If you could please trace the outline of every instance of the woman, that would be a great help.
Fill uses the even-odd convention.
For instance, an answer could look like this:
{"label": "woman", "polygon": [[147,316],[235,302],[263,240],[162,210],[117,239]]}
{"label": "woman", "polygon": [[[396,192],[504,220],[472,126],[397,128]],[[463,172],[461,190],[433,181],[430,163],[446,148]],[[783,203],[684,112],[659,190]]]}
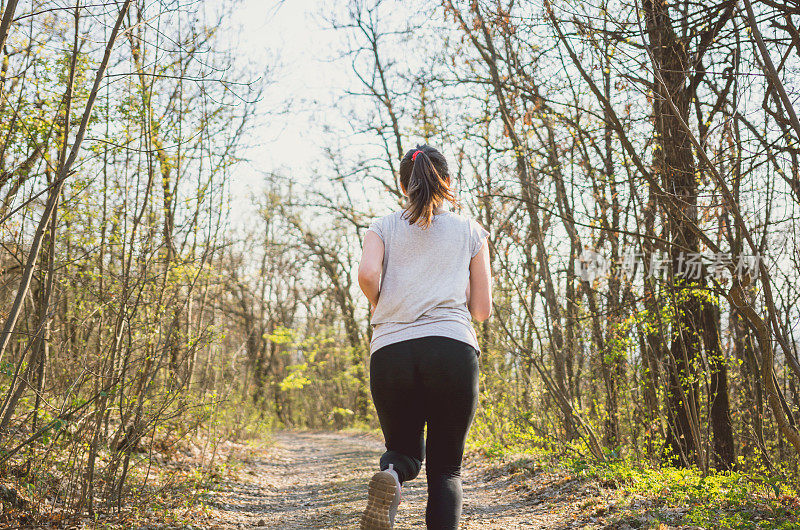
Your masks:
{"label": "woman", "polygon": [[[478,398],[478,358],[480,350],[470,316],[481,322],[490,317],[492,302],[487,231],[473,220],[450,211],[447,205],[456,203],[445,158],[435,149],[424,144],[406,153],[400,164],[400,184],[407,201],[404,208],[374,221],[365,234],[358,278],[360,287],[369,300],[373,333],[370,345],[370,388],[388,450],[380,457],[380,470],[370,480],[367,507],[361,519],[361,529],[392,529],[403,483],[416,477],[425,458],[428,489],[426,520],[427,528],[442,529],[457,528],[462,508],[461,466],[466,436],[475,414]],[[422,432],[427,424],[427,438]]]}

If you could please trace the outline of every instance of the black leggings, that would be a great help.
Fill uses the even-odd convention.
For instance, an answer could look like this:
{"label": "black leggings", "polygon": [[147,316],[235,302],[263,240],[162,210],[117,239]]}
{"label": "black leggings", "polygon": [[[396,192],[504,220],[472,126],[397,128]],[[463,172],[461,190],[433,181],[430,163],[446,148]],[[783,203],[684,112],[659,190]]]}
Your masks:
{"label": "black leggings", "polygon": [[[474,417],[478,400],[478,351],[466,342],[440,336],[428,336],[390,344],[375,351],[370,358],[370,388],[388,450],[380,457],[380,469],[386,469],[393,463],[402,483],[419,475],[423,458],[427,461],[428,498],[426,512],[427,528],[438,529],[457,528],[462,508],[461,466],[466,436]],[[427,440],[423,434],[423,428],[427,422]]]}

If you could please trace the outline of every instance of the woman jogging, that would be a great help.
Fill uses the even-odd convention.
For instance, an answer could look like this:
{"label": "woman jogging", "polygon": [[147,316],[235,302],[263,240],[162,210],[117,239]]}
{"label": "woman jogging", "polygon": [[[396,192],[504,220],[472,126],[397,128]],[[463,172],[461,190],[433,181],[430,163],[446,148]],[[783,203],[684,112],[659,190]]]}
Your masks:
{"label": "woman jogging", "polygon": [[400,183],[407,200],[404,208],[373,221],[365,235],[358,277],[360,287],[371,303],[370,388],[388,450],[380,457],[380,470],[370,480],[367,507],[361,519],[361,529],[392,529],[401,495],[401,485],[417,476],[425,459],[428,488],[426,527],[439,530],[457,528],[462,508],[461,466],[466,436],[475,414],[478,398],[478,358],[480,350],[470,316],[481,322],[490,316],[492,304],[487,231],[472,219],[450,211],[447,203],[456,203],[445,158],[435,149],[424,144],[406,153],[400,164]]}

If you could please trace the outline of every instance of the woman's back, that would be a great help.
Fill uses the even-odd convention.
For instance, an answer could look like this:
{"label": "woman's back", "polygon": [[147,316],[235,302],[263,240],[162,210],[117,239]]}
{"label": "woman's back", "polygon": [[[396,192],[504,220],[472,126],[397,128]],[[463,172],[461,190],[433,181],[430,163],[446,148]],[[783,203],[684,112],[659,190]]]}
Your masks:
{"label": "woman's back", "polygon": [[371,352],[389,343],[427,335],[441,335],[464,341],[479,349],[467,304],[467,289],[470,277],[469,267],[471,259],[477,254],[488,232],[472,219],[441,208],[435,214],[429,226],[423,228],[416,224],[410,224],[401,210],[375,220],[369,228],[381,238],[384,244],[384,255],[379,299],[371,320],[374,327]]}

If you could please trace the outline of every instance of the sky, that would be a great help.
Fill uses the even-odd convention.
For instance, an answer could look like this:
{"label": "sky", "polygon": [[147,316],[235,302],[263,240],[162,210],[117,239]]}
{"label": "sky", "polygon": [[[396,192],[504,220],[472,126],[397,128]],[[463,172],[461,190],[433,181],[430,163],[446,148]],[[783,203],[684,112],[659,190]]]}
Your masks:
{"label": "sky", "polygon": [[326,28],[322,15],[331,11],[332,6],[343,7],[341,2],[331,3],[318,0],[295,0],[280,2],[273,0],[241,0],[222,37],[238,50],[240,63],[256,74],[263,74],[267,84],[262,100],[257,104],[258,116],[247,142],[253,144],[243,154],[249,161],[237,170],[232,184],[235,200],[240,203],[247,198],[248,192],[261,186],[264,172],[274,171],[297,176],[310,172],[315,163],[323,157],[321,139],[324,124],[337,121],[331,110],[337,98],[350,82],[350,65],[343,61],[331,61],[341,46],[342,34]]}

